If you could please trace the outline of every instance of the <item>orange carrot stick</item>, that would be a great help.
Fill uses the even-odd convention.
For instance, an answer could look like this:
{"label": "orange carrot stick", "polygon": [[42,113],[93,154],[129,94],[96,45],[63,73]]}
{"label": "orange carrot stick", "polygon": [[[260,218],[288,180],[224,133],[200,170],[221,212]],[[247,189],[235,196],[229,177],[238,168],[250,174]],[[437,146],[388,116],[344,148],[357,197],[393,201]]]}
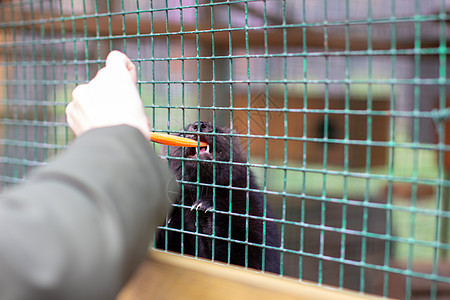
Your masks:
{"label": "orange carrot stick", "polygon": [[[150,132],[150,139],[151,141],[170,146],[187,147],[195,147],[199,146],[198,141],[183,137],[166,134],[160,133]],[[205,142],[200,141],[200,147],[206,147],[208,144]]]}

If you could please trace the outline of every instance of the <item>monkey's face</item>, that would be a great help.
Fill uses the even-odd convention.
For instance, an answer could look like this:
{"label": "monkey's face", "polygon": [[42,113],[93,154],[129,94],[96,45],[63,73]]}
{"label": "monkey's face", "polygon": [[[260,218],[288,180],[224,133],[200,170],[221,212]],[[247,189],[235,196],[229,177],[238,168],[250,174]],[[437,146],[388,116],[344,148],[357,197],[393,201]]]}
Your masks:
{"label": "monkey's face", "polygon": [[214,141],[216,139],[217,142],[217,136],[212,135],[214,128],[210,122],[196,122],[186,126],[185,131],[193,132],[190,134],[185,134],[184,137],[192,139],[196,141],[206,142],[208,145],[205,147],[188,147],[184,148],[184,157],[189,158],[199,159],[200,161],[205,160],[213,160],[215,155],[213,151],[217,146]]}
{"label": "monkey's face", "polygon": [[190,124],[185,127],[186,133],[178,135],[198,141],[206,142],[209,145],[205,147],[172,147],[163,146],[161,150],[162,154],[167,156],[170,168],[174,171],[178,179],[182,179],[184,173],[184,179],[191,179],[196,178],[199,174],[202,182],[212,182],[212,177],[214,173],[217,179],[223,173],[224,177],[229,177],[230,166],[232,162],[245,162],[245,158],[238,138],[230,136],[231,131],[227,128],[217,127],[215,129],[212,123],[203,121]]}

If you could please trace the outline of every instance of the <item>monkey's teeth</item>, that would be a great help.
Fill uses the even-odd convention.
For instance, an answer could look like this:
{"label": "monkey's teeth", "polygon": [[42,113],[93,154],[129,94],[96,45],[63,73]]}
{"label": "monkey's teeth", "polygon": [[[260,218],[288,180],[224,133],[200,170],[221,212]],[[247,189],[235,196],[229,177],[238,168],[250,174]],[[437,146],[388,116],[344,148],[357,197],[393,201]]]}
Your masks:
{"label": "monkey's teeth", "polygon": [[[208,152],[208,153],[210,152],[210,148],[208,144],[206,147],[200,147],[200,152]],[[199,149],[197,146],[195,149],[195,153],[198,155]]]}

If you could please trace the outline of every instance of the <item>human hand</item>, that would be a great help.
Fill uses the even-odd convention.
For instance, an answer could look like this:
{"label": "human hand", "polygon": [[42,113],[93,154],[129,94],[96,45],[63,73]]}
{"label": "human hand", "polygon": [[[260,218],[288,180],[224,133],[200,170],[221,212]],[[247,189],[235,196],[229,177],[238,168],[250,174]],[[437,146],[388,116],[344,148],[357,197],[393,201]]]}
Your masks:
{"label": "human hand", "polygon": [[126,55],[118,51],[113,51],[107,56],[105,66],[96,75],[93,79],[86,84],[79,85],[72,91],[72,101],[67,105],[66,110],[67,123],[74,133],[78,136],[91,129],[119,125],[128,125],[137,128],[144,135],[146,139],[150,138],[149,127],[149,123],[144,111],[144,108],[136,86],[136,67]]}

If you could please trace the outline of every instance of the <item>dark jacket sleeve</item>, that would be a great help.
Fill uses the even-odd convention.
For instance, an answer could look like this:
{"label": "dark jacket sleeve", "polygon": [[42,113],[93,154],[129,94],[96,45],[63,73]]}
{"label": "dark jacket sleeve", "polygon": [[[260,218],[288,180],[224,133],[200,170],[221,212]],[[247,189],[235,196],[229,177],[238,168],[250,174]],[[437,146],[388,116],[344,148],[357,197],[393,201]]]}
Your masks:
{"label": "dark jacket sleeve", "polygon": [[113,299],[147,251],[157,225],[161,224],[178,191],[177,185],[167,168],[138,130],[126,125],[92,130],[82,135],[61,155],[52,163],[34,172],[24,184],[6,192],[0,200],[0,299]]}

